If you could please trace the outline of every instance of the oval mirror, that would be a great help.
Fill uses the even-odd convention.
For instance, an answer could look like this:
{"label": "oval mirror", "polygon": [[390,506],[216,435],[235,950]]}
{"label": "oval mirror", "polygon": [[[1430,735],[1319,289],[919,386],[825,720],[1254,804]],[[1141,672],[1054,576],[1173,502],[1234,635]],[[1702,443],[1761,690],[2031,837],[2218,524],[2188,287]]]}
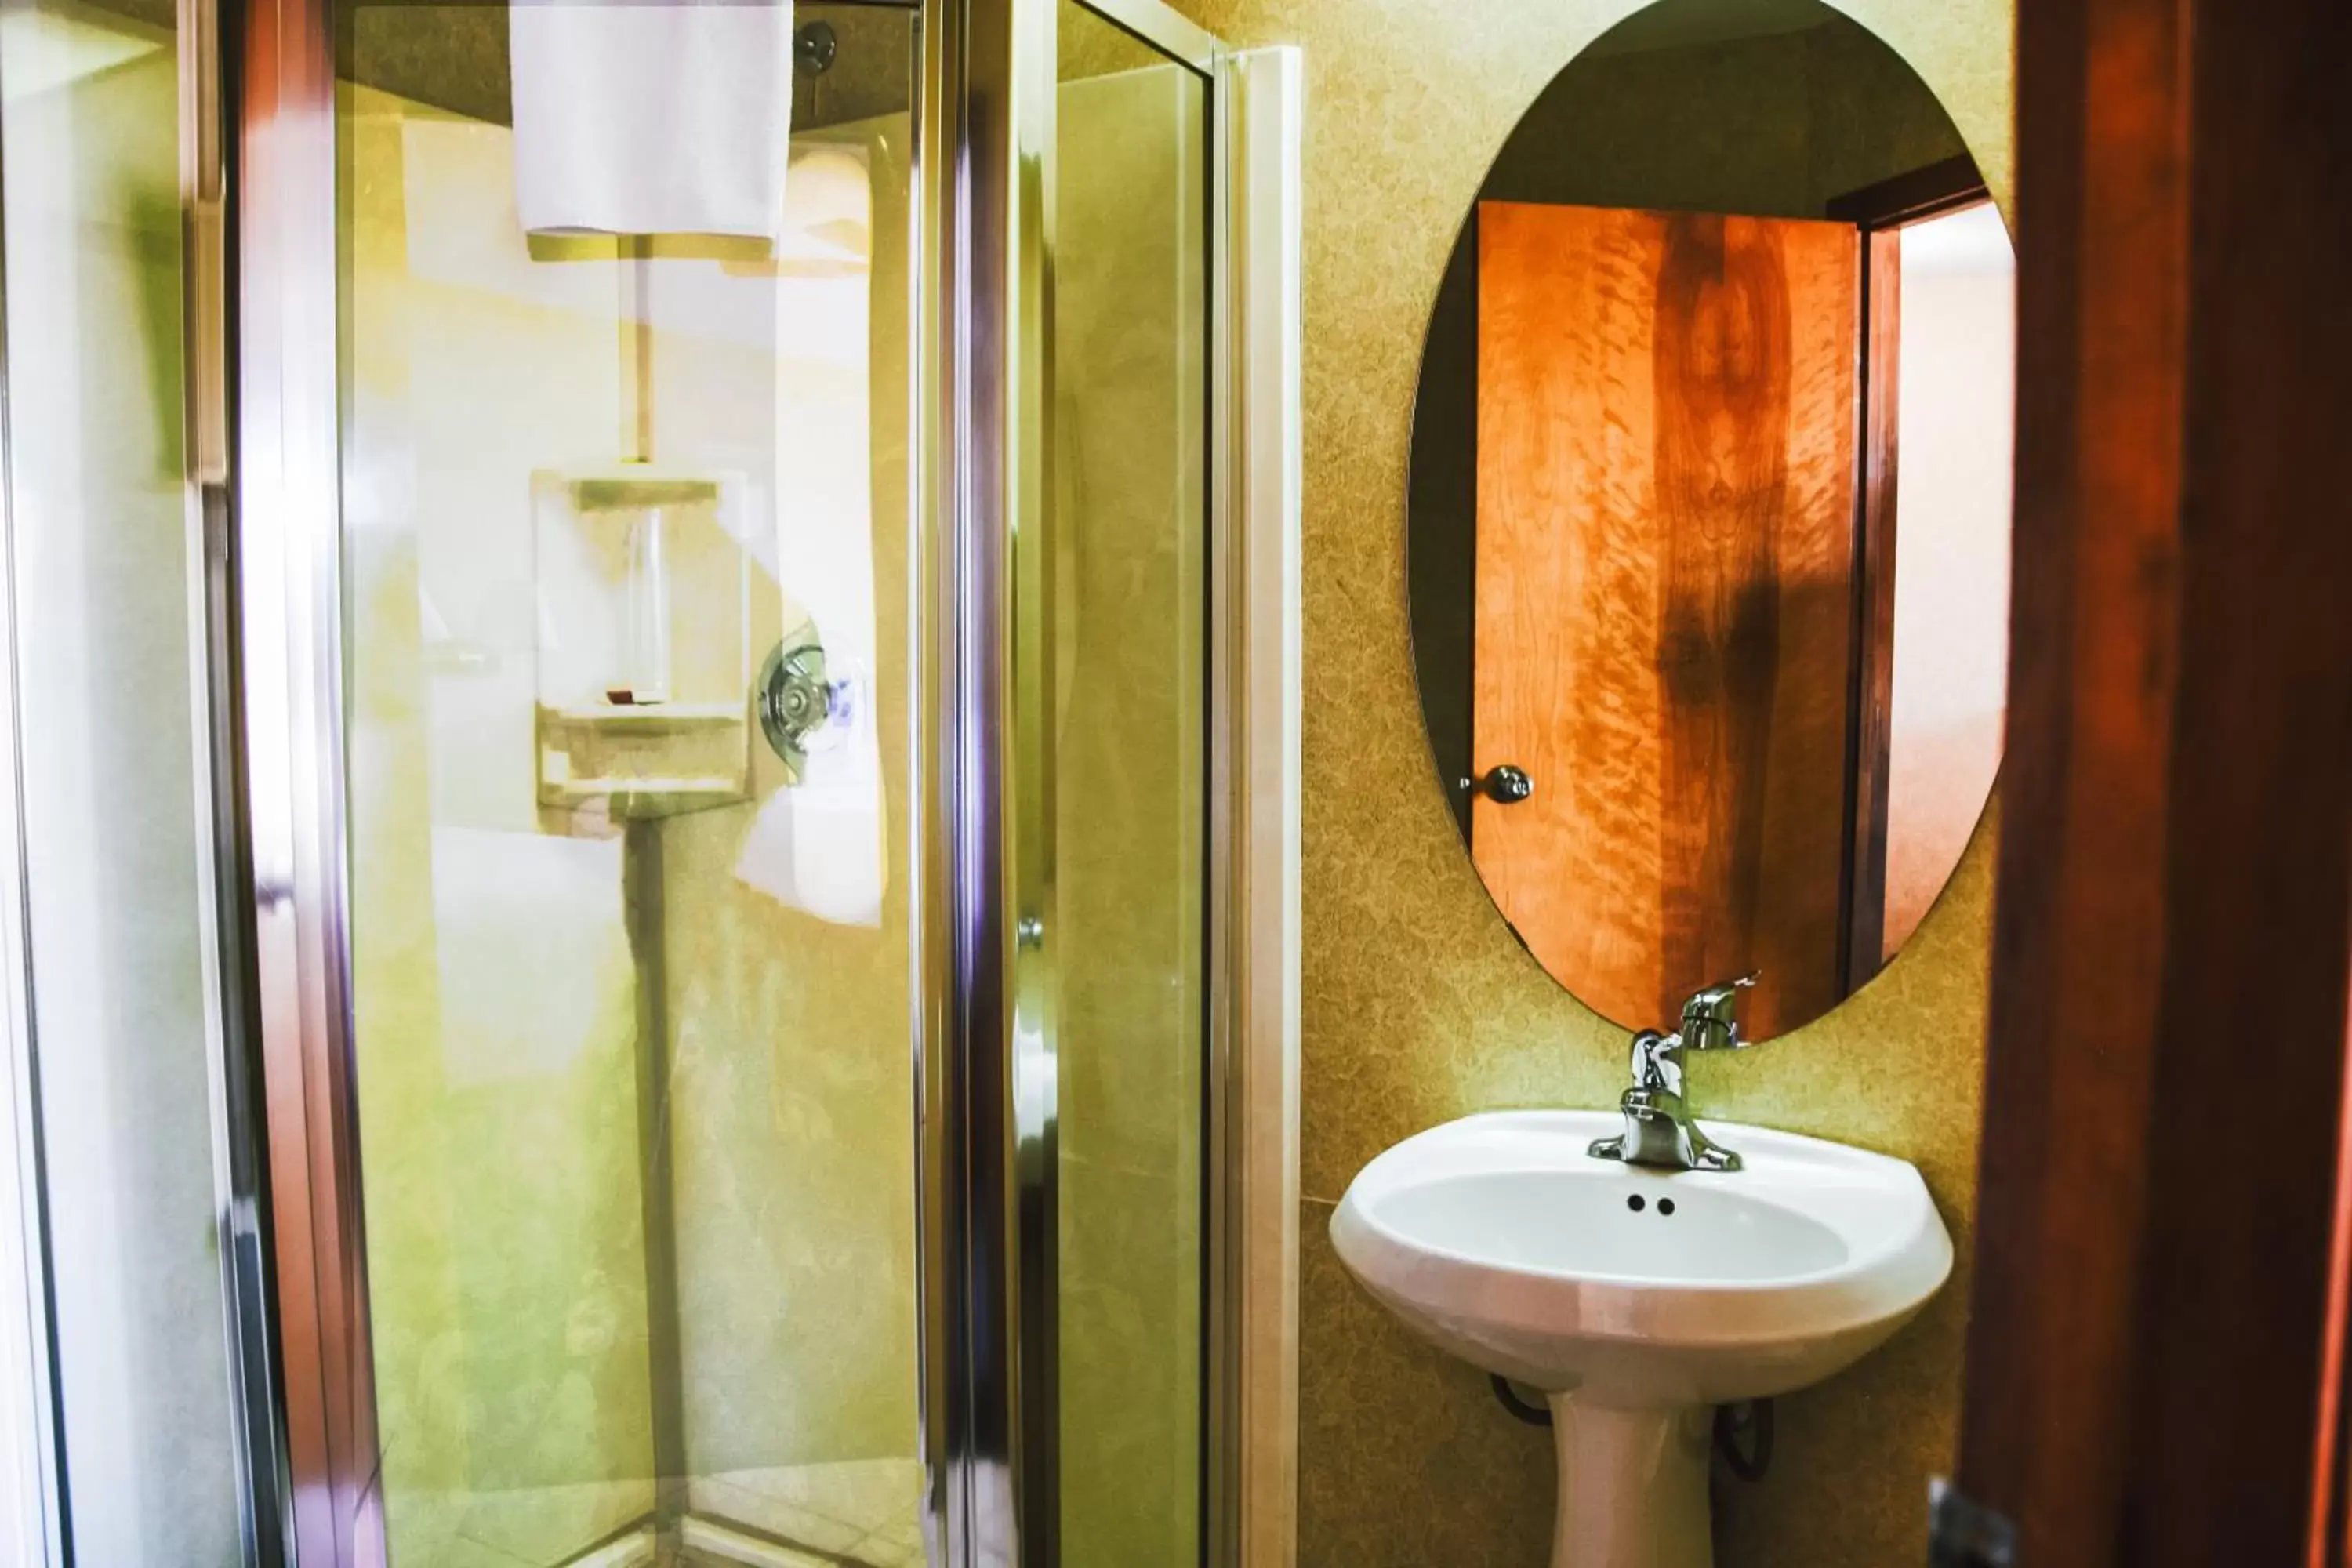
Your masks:
{"label": "oval mirror", "polygon": [[1706,984],[1755,971],[1746,1031],[1763,1039],[1816,1018],[1876,973],[1919,926],[1970,838],[1997,773],[2006,695],[2014,262],[2003,226],[1951,121],[1909,66],[1864,27],[1815,0],[1661,0],[1601,37],[1553,79],[1513,130],[1465,218],[1427,330],[1410,460],[1410,596],[1419,689],[1443,786],[1483,881],[1530,953],[1590,1007],[1629,1028],[1672,1026],[1683,998]]}

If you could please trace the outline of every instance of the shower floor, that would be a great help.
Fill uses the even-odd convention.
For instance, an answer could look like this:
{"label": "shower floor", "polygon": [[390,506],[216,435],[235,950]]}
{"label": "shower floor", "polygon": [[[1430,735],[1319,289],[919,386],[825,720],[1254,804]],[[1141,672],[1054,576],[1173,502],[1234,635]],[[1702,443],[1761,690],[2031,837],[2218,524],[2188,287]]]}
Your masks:
{"label": "shower floor", "polygon": [[867,1568],[902,1568],[923,1562],[919,1520],[923,1471],[914,1460],[883,1459],[727,1472],[688,1483],[693,1521],[739,1524],[781,1542],[793,1542],[807,1554],[803,1560],[713,1557],[719,1563],[838,1563],[858,1564]]}
{"label": "shower floor", "polygon": [[[877,1459],[725,1472],[688,1482],[688,1517],[681,1522],[682,1551],[674,1561],[690,1568],[908,1568],[924,1561],[920,1524],[921,1466],[912,1459]],[[394,1568],[648,1568],[656,1559],[648,1508],[650,1483],[631,1480],[576,1486],[481,1492],[409,1493],[395,1500],[391,1521]],[[551,1552],[547,1542],[574,1543]]]}

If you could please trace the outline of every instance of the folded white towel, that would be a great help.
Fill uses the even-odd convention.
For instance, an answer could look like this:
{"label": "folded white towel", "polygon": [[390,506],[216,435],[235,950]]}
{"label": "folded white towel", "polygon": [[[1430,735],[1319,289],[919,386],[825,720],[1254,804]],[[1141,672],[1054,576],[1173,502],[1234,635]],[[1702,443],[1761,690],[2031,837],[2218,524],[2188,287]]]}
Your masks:
{"label": "folded white towel", "polygon": [[774,239],[779,229],[788,155],[793,80],[793,12],[790,0],[673,0],[667,4],[622,4],[595,0],[514,0],[509,8],[517,205],[525,230],[537,233],[706,234]]}

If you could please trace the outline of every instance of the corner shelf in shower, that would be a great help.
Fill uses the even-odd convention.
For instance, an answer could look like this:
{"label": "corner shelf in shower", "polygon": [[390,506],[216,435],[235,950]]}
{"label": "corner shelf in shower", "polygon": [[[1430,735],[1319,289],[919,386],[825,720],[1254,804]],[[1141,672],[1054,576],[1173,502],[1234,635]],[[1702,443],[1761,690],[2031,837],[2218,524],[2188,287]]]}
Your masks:
{"label": "corner shelf in shower", "polygon": [[549,722],[634,733],[672,733],[714,728],[743,726],[748,719],[743,705],[719,703],[645,703],[639,704],[542,706],[541,712]]}
{"label": "corner shelf in shower", "polygon": [[545,807],[572,810],[606,802],[614,817],[635,819],[660,817],[740,803],[751,797],[751,721],[743,704],[663,703],[659,704],[539,706],[538,712],[539,803]]}
{"label": "corner shelf in shower", "polygon": [[[589,820],[659,818],[747,801],[753,785],[749,611],[752,572],[742,475],[625,462],[603,468],[534,469],[530,485],[534,529],[533,591],[537,613],[535,742],[539,805]],[[632,692],[668,700],[629,700]]]}

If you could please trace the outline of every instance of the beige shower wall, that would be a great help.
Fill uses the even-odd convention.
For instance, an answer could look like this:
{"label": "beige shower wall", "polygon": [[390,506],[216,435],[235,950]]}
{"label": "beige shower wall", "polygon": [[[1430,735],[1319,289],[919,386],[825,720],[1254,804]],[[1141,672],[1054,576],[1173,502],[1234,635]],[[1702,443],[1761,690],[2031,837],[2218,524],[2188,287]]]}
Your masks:
{"label": "beige shower wall", "polygon": [[[1346,1279],[1326,1240],[1331,1204],[1373,1153],[1412,1132],[1480,1108],[1614,1102],[1622,1069],[1622,1037],[1565,994],[1514,942],[1475,879],[1439,794],[1421,726],[1407,641],[1403,540],[1404,460],[1422,332],[1457,224],[1505,135],[1549,78],[1600,31],[1636,8],[1629,0],[1523,0],[1470,7],[1444,0],[1177,0],[1183,10],[1232,43],[1303,45],[1306,60],[1305,936],[1301,1561],[1310,1568],[1542,1562],[1552,1502],[1549,1441],[1497,1411],[1480,1374],[1419,1344]],[[1938,908],[1891,969],[1830,1019],[1741,1058],[1694,1066],[1695,1099],[1706,1112],[1819,1133],[1902,1154],[1920,1165],[1960,1247],[1960,1270],[1926,1315],[1889,1347],[1823,1388],[1783,1401],[1775,1469],[1766,1484],[1721,1491],[1724,1568],[1873,1568],[1923,1560],[1926,1484],[1952,1451],[1968,1279],[1990,901],[1990,833],[1981,831]],[[1842,8],[1901,52],[1944,101],[1998,196],[2011,191],[2011,9],[2007,0],[1849,0]]]}
{"label": "beige shower wall", "polygon": [[[781,344],[778,356],[802,399],[866,395],[871,411],[870,516],[877,658],[856,693],[878,738],[884,796],[878,836],[887,859],[879,926],[838,924],[786,906],[735,874],[759,812],[787,786],[783,766],[762,741],[754,746],[754,801],[670,819],[663,826],[678,1264],[688,1461],[697,1477],[896,1459],[900,1515],[913,1516],[916,1455],[914,1107],[908,828],[909,481],[908,429],[909,120],[899,114],[817,133],[866,154],[872,183],[873,265],[868,277],[866,379]],[[657,417],[683,433],[724,424],[727,388],[696,376],[691,363],[656,384]],[[782,630],[777,586],[761,573],[753,592],[753,657],[762,657]],[[830,488],[791,470],[773,476],[787,506],[807,506]]]}
{"label": "beige shower wall", "polygon": [[[372,1303],[386,1493],[396,1562],[556,1561],[650,1509],[654,1457],[636,1077],[637,1001],[616,837],[565,835],[535,804],[531,470],[612,463],[625,436],[616,269],[610,258],[530,262],[510,221],[510,143],[503,128],[349,87],[349,392],[344,456],[355,994]],[[752,804],[669,820],[662,834],[688,1464],[698,1474],[879,1459],[853,1479],[911,1486],[915,1444],[911,1084],[904,863],[893,867],[881,928],[835,927],[783,910],[732,875]],[[755,509],[772,496],[780,358],[741,303],[775,287],[757,270],[701,285],[728,294],[730,327],[669,289],[656,262],[655,453],[663,462],[746,474]],[[873,152],[877,223],[872,377],[877,647],[905,647],[905,237],[904,121],[892,136],[836,132]],[[905,821],[903,655],[875,672],[889,822]],[[753,569],[754,657],[774,640],[786,613],[772,576]],[[761,796],[782,783],[762,752]]]}
{"label": "beige shower wall", "polygon": [[[389,1521],[396,1560],[436,1561],[462,1551],[461,1535],[538,1559],[585,1542],[649,1505],[651,1467],[633,1068],[635,994],[617,886],[618,846],[536,845],[529,479],[535,454],[572,454],[620,427],[614,329],[574,311],[533,305],[446,275],[411,250],[439,237],[409,205],[413,129],[449,152],[419,184],[448,202],[497,201],[495,151],[457,119],[358,88],[349,90],[350,237],[346,527],[354,1000],[374,1352]],[[448,830],[519,857],[502,878],[480,878]],[[577,900],[530,886],[534,873],[565,878]]]}
{"label": "beige shower wall", "polygon": [[1202,979],[1205,574],[1205,98],[1193,77],[1065,5],[1055,181],[1053,620],[1050,653],[1055,718],[1054,899],[1048,920],[1057,1011],[1062,1560],[1073,1565],[1178,1568],[1199,1563],[1202,1121],[1204,1005]]}

